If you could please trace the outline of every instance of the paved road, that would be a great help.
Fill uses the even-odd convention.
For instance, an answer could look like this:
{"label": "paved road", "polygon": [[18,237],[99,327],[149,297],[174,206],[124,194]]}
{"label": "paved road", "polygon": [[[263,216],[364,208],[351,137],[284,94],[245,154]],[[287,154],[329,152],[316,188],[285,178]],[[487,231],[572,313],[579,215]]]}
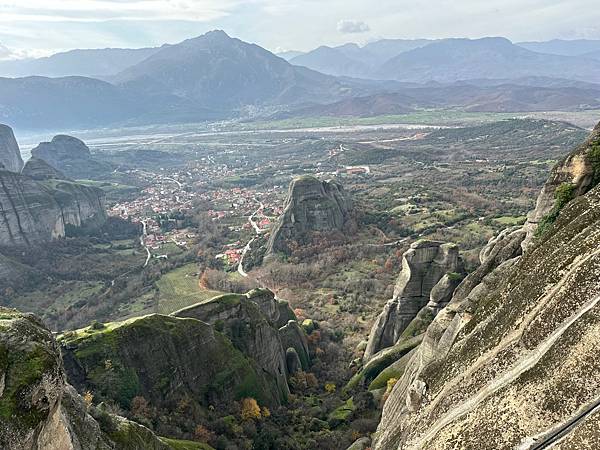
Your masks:
{"label": "paved road", "polygon": [[147,224],[145,220],[142,220],[141,222],[143,226],[143,233],[140,237],[140,242],[141,246],[145,249],[147,253],[147,257],[143,266],[145,268],[148,264],[151,258],[151,253],[148,247],[145,245],[144,238],[147,234]]}
{"label": "paved road", "polygon": [[254,229],[256,235],[250,240],[244,248],[239,261],[237,270],[240,275],[244,277],[248,277],[248,275],[245,271],[243,267],[243,262],[246,255],[255,239],[262,234],[264,230],[261,230],[254,220],[255,216],[264,209],[264,204],[259,201],[259,208],[248,217],[248,221]]}

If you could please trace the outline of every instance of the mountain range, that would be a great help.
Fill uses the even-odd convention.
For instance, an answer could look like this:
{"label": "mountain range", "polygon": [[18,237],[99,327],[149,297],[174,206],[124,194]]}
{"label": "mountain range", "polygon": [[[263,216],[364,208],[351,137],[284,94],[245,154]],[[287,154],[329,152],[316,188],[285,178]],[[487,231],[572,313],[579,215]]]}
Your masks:
{"label": "mountain range", "polygon": [[556,41],[515,44],[503,38],[426,40],[382,40],[362,46],[350,43],[339,47],[320,47],[306,54],[288,53],[280,57],[259,46],[230,37],[224,31],[215,31],[174,45],[139,49],[75,50],[45,58],[0,62],[0,109],[0,120],[20,129],[57,129],[169,122],[188,122],[245,117],[318,114],[327,115],[354,115],[401,114],[420,108],[444,107],[481,111],[535,111],[552,109],[571,110],[598,108],[600,73],[600,41]]}

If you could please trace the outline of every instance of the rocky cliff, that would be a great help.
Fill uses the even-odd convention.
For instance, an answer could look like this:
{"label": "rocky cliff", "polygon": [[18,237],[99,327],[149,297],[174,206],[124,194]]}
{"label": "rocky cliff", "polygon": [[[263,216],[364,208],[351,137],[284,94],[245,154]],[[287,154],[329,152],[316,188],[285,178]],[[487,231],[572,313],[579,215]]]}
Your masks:
{"label": "rocky cliff", "polygon": [[52,334],[32,315],[0,307],[0,448],[7,450],[143,450],[151,449],[166,450],[173,449],[143,426],[129,420],[102,412],[103,421],[99,422],[92,415],[100,412],[87,405],[72,387],[66,383],[59,348]]}
{"label": "rocky cliff", "polygon": [[[555,167],[538,200],[536,208],[524,229],[510,229],[492,241],[481,254],[482,264],[457,287],[449,304],[441,310],[425,333],[422,344],[412,353],[397,375],[399,379],[386,402],[374,445],[376,449],[518,448],[523,449],[546,448],[583,449],[600,447],[597,406],[600,401],[600,367],[598,363],[600,319],[600,188],[594,187],[598,172],[595,160],[599,127],[589,140]],[[563,199],[560,193],[567,182],[571,193]],[[552,213],[552,220],[539,220]]]}
{"label": "rocky cliff", "polygon": [[585,142],[569,154],[553,168],[537,199],[535,209],[530,212],[525,226],[527,236],[524,242],[524,248],[531,243],[535,234],[541,234],[548,226],[552,224],[563,206],[573,198],[584,194],[600,181],[600,124],[598,124]]}
{"label": "rocky cliff", "polygon": [[[244,295],[238,294],[229,294],[183,309],[172,314],[176,317],[194,318],[213,325],[224,332],[228,336],[235,347],[248,357],[253,359],[268,377],[270,384],[277,390],[275,397],[279,403],[287,401],[289,390],[287,379],[286,348],[284,348],[277,325],[280,315],[279,305],[273,294],[269,290],[257,289]],[[286,340],[290,347],[302,347],[302,343],[296,344]]]}
{"label": "rocky cliff", "polygon": [[197,319],[152,315],[121,322],[91,327],[65,334],[59,339],[69,380],[80,390],[90,389],[102,399],[115,401],[127,409],[134,396],[142,396],[154,405],[163,408],[176,403],[183,398],[190,398],[198,406],[220,405],[227,404],[245,397],[254,397],[262,404],[276,404],[279,399],[277,389],[271,385],[255,362],[234,347],[229,339],[210,325]]}
{"label": "rocky cliff", "polygon": [[96,178],[110,171],[109,165],[93,158],[89,149],[84,142],[74,137],[65,135],[58,135],[53,138],[51,142],[42,142],[37,147],[32,150],[32,157],[40,159],[44,161],[70,178],[79,179]]}
{"label": "rocky cliff", "polygon": [[303,176],[293,180],[290,186],[283,213],[271,234],[267,248],[267,254],[282,253],[290,253],[289,242],[304,243],[310,239],[312,232],[325,232],[344,231],[350,226],[352,219],[352,202],[349,196],[344,190],[341,184],[333,181],[321,181],[311,176]]}
{"label": "rocky cliff", "polygon": [[4,168],[6,170],[13,172],[19,173],[23,167],[23,162],[19,147],[12,129],[6,125],[0,124],[0,169]]}
{"label": "rocky cliff", "polygon": [[88,224],[92,226],[102,224],[106,218],[106,213],[104,205],[104,194],[102,190],[85,186],[65,180],[48,179],[43,181],[37,181],[26,176],[6,171],[0,169],[0,245],[6,245],[33,244],[48,241],[65,235],[65,229],[69,226],[79,227]]}
{"label": "rocky cliff", "polygon": [[53,167],[43,160],[32,156],[27,162],[23,168],[21,174],[37,181],[41,181],[53,179],[67,179],[66,175],[65,175],[57,169]]}
{"label": "rocky cliff", "polygon": [[365,362],[382,349],[395,345],[422,309],[429,305],[428,309],[432,318],[449,300],[463,271],[462,262],[456,245],[430,241],[417,241],[411,245],[410,249],[404,253],[402,260],[402,269],[395,286],[393,298],[387,303],[383,311],[376,320],[372,328],[364,355]]}

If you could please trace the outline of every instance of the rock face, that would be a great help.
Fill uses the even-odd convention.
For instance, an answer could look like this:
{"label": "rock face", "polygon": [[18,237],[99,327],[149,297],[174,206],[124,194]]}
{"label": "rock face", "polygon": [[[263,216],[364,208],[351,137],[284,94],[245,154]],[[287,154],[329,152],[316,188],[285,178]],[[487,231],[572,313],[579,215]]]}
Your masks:
{"label": "rock face", "polygon": [[[101,327],[91,327],[64,335],[59,339],[69,380],[80,390],[91,389],[103,399],[110,399],[127,408],[133,397],[140,395],[156,405],[163,407],[188,396],[201,406],[225,404],[250,395],[263,404],[276,404],[279,399],[277,390],[263,374],[257,364],[234,347],[228,338],[215,330],[212,326],[197,319],[151,315]],[[104,363],[108,360],[110,365]]]}
{"label": "rock face", "polygon": [[[51,332],[44,327],[38,319],[31,315],[0,307],[0,448],[7,450],[144,450],[153,448],[164,450],[171,448],[160,441],[149,429],[122,418],[105,414],[106,418],[115,424],[108,433],[99,424],[88,412],[88,408],[74,389],[66,383],[59,348]],[[132,429],[138,430],[135,435],[123,432]],[[119,439],[113,439],[108,434],[112,434]]]}
{"label": "rock face", "polygon": [[[440,312],[426,331],[423,342],[411,356],[385,405],[374,445],[376,449],[416,448],[445,449],[451,441],[453,447],[497,449],[516,448],[547,448],[534,446],[557,432],[564,431],[565,437],[556,448],[597,448],[600,444],[598,417],[593,408],[600,392],[600,367],[597,356],[600,346],[597,338],[600,326],[600,187],[593,188],[596,170],[581,169],[578,179],[571,170],[564,181],[556,178],[565,174],[559,167],[576,167],[577,158],[584,162],[591,154],[581,155],[581,146],[554,169],[537,204],[548,210],[549,186],[567,182],[575,184],[573,199],[564,205],[544,233],[531,241],[532,220],[522,229],[507,230],[481,253],[482,265],[459,285],[447,307]],[[522,242],[529,239],[522,255]],[[592,140],[598,136],[598,127],[592,136]],[[534,212],[529,218],[540,217]]]}
{"label": "rock face", "polygon": [[[364,362],[368,361],[376,353],[385,348],[395,345],[409,325],[416,318],[418,313],[431,302],[432,309],[438,310],[443,304],[448,302],[457,283],[453,282],[463,271],[462,262],[456,245],[430,241],[419,241],[412,244],[410,249],[404,253],[402,261],[402,270],[395,286],[393,298],[388,302],[372,328],[364,355]],[[434,297],[430,298],[433,291]]]}
{"label": "rock face", "polygon": [[6,125],[0,124],[0,169],[4,168],[6,170],[17,173],[21,171],[23,167],[23,162],[19,147],[12,129]]}
{"label": "rock face", "polygon": [[288,352],[290,348],[294,350],[300,361],[300,368],[305,371],[309,369],[310,363],[310,356],[307,335],[303,328],[294,320],[290,320],[287,324],[279,329],[279,333],[283,346]]}
{"label": "rock face", "polygon": [[38,158],[33,157],[29,159],[23,168],[21,174],[37,181],[41,181],[53,179],[60,179],[64,180],[68,178],[63,174],[63,173],[51,166],[43,160]]}
{"label": "rock face", "polygon": [[0,245],[28,245],[48,241],[65,235],[65,229],[69,226],[80,227],[86,225],[101,225],[106,219],[106,213],[104,205],[104,194],[102,190],[85,186],[65,180],[46,180],[42,182],[16,173],[0,170]]}
{"label": "rock face", "polygon": [[289,243],[293,241],[301,244],[310,239],[312,232],[326,232],[343,231],[351,226],[352,201],[345,192],[341,184],[333,181],[321,181],[311,176],[303,176],[293,180],[290,186],[283,213],[273,230],[267,246],[267,254],[282,253],[290,253]]}
{"label": "rock face", "polygon": [[53,138],[51,142],[42,142],[37,147],[32,150],[32,157],[40,159],[44,161],[54,168],[71,178],[96,178],[100,175],[110,170],[110,166],[94,159],[91,154],[90,150],[84,142],[74,137],[63,135],[58,135]]}
{"label": "rock face", "polygon": [[561,206],[557,193],[561,186],[564,190],[563,195],[568,195],[567,201],[573,198],[584,194],[599,182],[600,162],[600,124],[598,124],[589,137],[584,143],[568,155],[553,168],[549,177],[538,196],[535,209],[529,213],[525,227],[528,235],[524,242],[525,248],[530,244],[539,225],[553,221]]}
{"label": "rock face", "polygon": [[275,325],[280,312],[275,297],[262,290],[255,290],[245,295],[237,294],[229,294],[218,297],[206,302],[197,304],[173,313],[172,316],[180,318],[193,318],[215,326],[229,337],[234,346],[247,357],[253,359],[267,377],[270,385],[274,387],[273,400],[277,402],[285,402],[289,394],[289,388],[287,382],[286,356],[278,330]]}

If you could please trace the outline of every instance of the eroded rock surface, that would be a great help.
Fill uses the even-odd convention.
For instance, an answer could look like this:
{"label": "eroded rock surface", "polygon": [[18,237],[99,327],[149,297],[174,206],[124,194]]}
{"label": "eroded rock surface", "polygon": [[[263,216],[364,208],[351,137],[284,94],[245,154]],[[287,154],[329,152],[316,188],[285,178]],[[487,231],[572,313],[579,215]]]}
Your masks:
{"label": "eroded rock surface", "polygon": [[262,404],[273,404],[279,401],[277,388],[272,386],[256,363],[233,346],[229,339],[217,331],[209,324],[193,318],[180,318],[158,315],[152,315],[98,327],[90,327],[63,335],[60,339],[66,369],[70,380],[79,391],[87,389],[93,390],[101,399],[109,399],[126,406],[138,394],[157,406],[165,405],[187,396],[201,406],[231,402],[253,393]]}
{"label": "eroded rock surface", "polygon": [[[105,412],[105,419],[114,423],[110,430],[105,429],[89,414],[88,407],[73,387],[67,384],[59,347],[52,334],[35,316],[0,307],[0,448],[7,450],[143,450],[153,449],[169,450],[170,446],[166,445],[146,427]],[[137,430],[137,434],[125,433],[126,430]]]}
{"label": "eroded rock surface", "polygon": [[[507,230],[481,252],[482,265],[458,286],[451,301],[436,317],[425,333],[422,343],[411,356],[385,405],[374,445],[378,449],[446,449],[450,441],[456,448],[526,449],[550,434],[551,430],[565,430],[567,436],[557,448],[592,448],[599,440],[597,414],[584,415],[577,426],[569,426],[600,398],[600,367],[598,363],[600,316],[600,188],[591,188],[589,169],[563,172],[564,162],[554,169],[544,189],[566,182],[576,185],[574,198],[564,205],[552,226],[525,245],[526,251],[522,255],[521,246],[526,237],[531,238],[531,221],[522,229]],[[581,153],[581,147],[564,159],[572,169]],[[550,199],[543,191],[538,202],[538,208]],[[598,127],[591,138],[598,136]]]}
{"label": "eroded rock surface", "polygon": [[525,226],[527,236],[523,244],[524,249],[531,243],[538,227],[545,222],[558,206],[557,191],[561,186],[568,191],[569,196],[573,198],[584,194],[600,181],[600,124],[598,124],[589,137],[583,144],[569,154],[553,168],[537,199],[535,209],[529,213]]}
{"label": "eroded rock surface", "polygon": [[215,326],[229,337],[234,346],[246,356],[253,359],[269,378],[274,391],[273,399],[278,402],[286,401],[289,394],[289,388],[287,382],[287,371],[285,351],[275,322],[279,316],[279,308],[274,296],[254,291],[247,294],[227,294],[183,309],[172,314],[173,317],[184,318],[193,318]]}
{"label": "eroded rock surface", "polygon": [[290,186],[283,213],[273,230],[267,246],[267,254],[284,253],[290,253],[289,242],[305,243],[310,238],[313,232],[326,232],[343,231],[351,226],[352,218],[352,201],[349,196],[344,190],[342,185],[333,181],[321,181],[311,176],[303,176],[293,180]]}
{"label": "eroded rock surface", "polygon": [[23,175],[38,181],[41,181],[53,179],[63,179],[63,180],[67,178],[63,173],[53,167],[43,160],[38,158],[33,157],[28,160],[23,169],[21,173]]}
{"label": "eroded rock surface", "polygon": [[460,276],[463,269],[457,245],[431,241],[419,241],[412,244],[410,249],[403,254],[402,265],[402,270],[398,278],[394,291],[394,296],[386,305],[372,328],[363,358],[365,362],[382,349],[395,345],[409,325],[417,315],[430,301],[431,292],[445,276],[449,277],[434,291],[437,297],[433,300],[437,303],[446,301],[448,294],[448,290],[455,286],[451,278]]}
{"label": "eroded rock surface", "polygon": [[89,149],[83,141],[74,137],[65,135],[58,135],[53,138],[51,142],[42,142],[37,147],[32,150],[32,157],[40,159],[44,161],[67,176],[74,179],[95,178],[99,175],[110,170],[110,166],[93,158]]}
{"label": "eroded rock surface", "polygon": [[102,190],[65,180],[52,180],[38,181],[23,175],[6,171],[0,170],[0,244],[5,245],[26,245],[48,241],[65,235],[66,226],[80,227],[87,224],[91,226],[100,225],[106,220],[106,213],[104,205],[104,194]]}
{"label": "eroded rock surface", "polygon": [[0,169],[2,169],[17,173],[21,171],[23,167],[23,162],[19,147],[12,129],[6,125],[0,124]]}

